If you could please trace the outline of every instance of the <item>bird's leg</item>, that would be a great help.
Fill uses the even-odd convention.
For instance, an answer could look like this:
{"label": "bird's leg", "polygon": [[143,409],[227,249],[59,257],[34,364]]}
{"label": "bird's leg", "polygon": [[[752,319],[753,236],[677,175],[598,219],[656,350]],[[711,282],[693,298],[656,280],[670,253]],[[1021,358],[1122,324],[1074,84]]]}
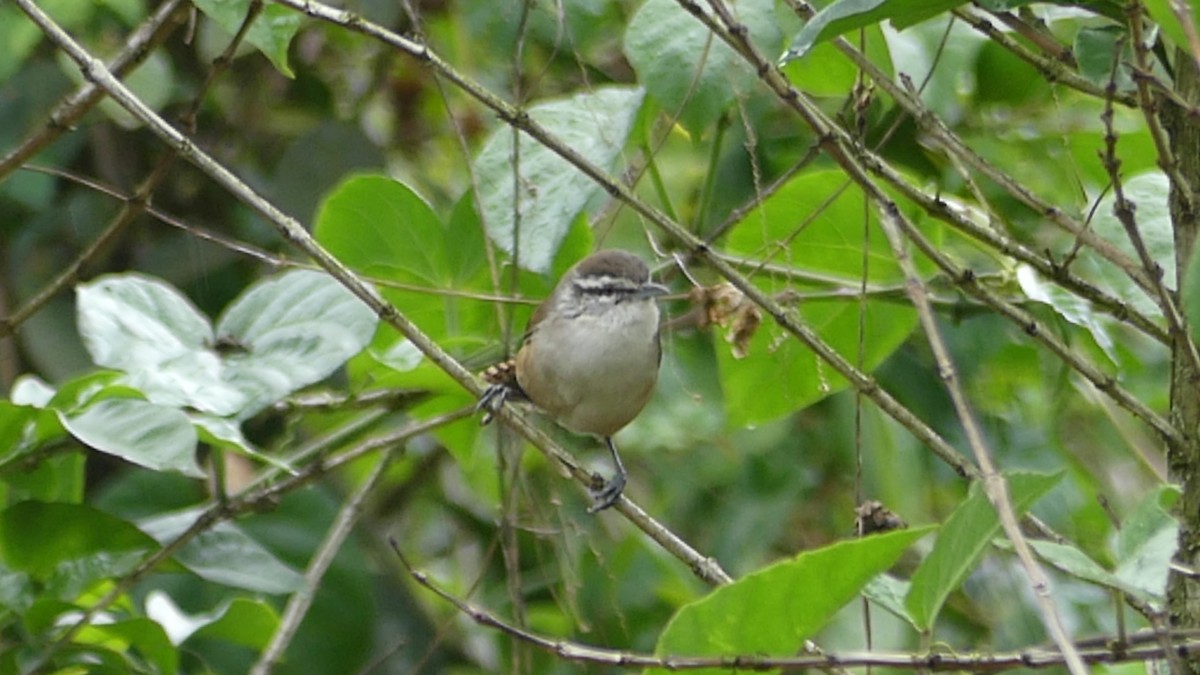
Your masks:
{"label": "bird's leg", "polygon": [[616,471],[612,477],[598,488],[592,488],[593,505],[588,509],[589,513],[595,513],[613,506],[620,497],[627,482],[627,473],[611,437],[605,437],[604,440],[610,452]]}

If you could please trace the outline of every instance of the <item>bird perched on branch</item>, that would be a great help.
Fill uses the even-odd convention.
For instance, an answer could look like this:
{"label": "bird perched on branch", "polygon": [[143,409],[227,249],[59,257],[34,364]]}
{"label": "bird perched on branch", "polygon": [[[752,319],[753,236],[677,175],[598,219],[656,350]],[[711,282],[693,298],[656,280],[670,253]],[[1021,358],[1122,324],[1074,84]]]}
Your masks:
{"label": "bird perched on branch", "polygon": [[567,429],[602,437],[613,459],[615,474],[593,490],[592,513],[612,506],[620,497],[628,476],[611,437],[635,418],[645,406],[656,384],[661,356],[658,298],[669,290],[651,280],[649,267],[637,256],[621,250],[603,250],[583,259],[565,274],[552,293],[531,316],[521,347],[513,359],[489,368],[482,376],[490,385],[478,406],[488,411],[482,423],[487,423],[505,400],[528,400]]}

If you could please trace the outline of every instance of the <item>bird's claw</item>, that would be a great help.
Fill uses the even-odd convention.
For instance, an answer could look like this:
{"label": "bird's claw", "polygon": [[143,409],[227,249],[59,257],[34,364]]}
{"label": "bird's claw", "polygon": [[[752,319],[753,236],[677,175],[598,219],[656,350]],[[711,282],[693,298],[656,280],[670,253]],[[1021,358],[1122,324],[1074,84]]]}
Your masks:
{"label": "bird's claw", "polygon": [[611,507],[620,499],[626,484],[626,477],[624,472],[619,472],[610,479],[601,483],[598,487],[594,485],[590,491],[593,501],[592,505],[588,508],[588,513],[593,514]]}
{"label": "bird's claw", "polygon": [[502,383],[489,385],[475,407],[476,412],[482,411],[486,412],[480,421],[480,426],[487,426],[494,418],[496,413],[508,398],[511,391],[510,387]]}

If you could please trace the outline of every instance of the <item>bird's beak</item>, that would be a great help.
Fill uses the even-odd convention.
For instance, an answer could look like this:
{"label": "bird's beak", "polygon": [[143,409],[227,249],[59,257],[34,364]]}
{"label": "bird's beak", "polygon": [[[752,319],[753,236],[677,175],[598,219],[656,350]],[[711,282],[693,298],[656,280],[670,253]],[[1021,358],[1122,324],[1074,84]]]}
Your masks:
{"label": "bird's beak", "polygon": [[649,282],[641,286],[637,291],[637,296],[640,298],[655,298],[659,296],[665,295],[670,293],[670,289],[663,285],[651,282]]}

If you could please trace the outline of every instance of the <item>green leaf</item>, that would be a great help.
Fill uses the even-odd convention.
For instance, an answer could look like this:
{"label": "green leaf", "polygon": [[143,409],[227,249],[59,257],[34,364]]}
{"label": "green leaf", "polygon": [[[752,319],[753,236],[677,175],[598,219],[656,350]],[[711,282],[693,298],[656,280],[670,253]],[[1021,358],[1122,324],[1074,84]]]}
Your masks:
{"label": "green leaf", "polygon": [[896,29],[900,30],[967,3],[962,0],[838,0],[822,8],[803,28],[782,58],[783,63],[805,56],[815,45],[856,29],[871,26],[888,19]]}
{"label": "green leaf", "polygon": [[1116,545],[1117,563],[1115,576],[1124,583],[1160,601],[1164,598],[1172,558],[1177,550],[1179,525],[1167,509],[1179,496],[1178,488],[1171,486],[1160,486],[1145,498],[1122,524]]}
{"label": "green leaf", "polygon": [[[901,303],[878,299],[866,302],[865,336],[860,338],[860,303],[856,298],[840,297],[833,292],[859,288],[863,267],[863,246],[866,241],[870,282],[875,285],[898,285],[904,278],[885,239],[873,222],[870,235],[864,233],[863,219],[868,211],[860,192],[848,188],[845,176],[834,171],[810,171],[796,177],[740,220],[728,238],[728,252],[751,261],[765,261],[796,271],[798,278],[763,270],[754,276],[756,284],[772,295],[788,290],[819,293],[821,297],[793,303],[797,317],[853,364],[861,361],[870,372],[899,347],[917,324],[915,311]],[[738,358],[730,347],[717,345],[718,362],[730,425],[741,426],[769,421],[816,402],[848,386],[848,382],[774,322],[764,321],[748,342],[745,358]],[[763,391],[762,382],[778,383],[769,393]],[[860,346],[866,351],[858,357]]]}
{"label": "green leaf", "polygon": [[[846,97],[853,89],[857,80],[862,75],[859,67],[832,44],[824,43],[815,46],[805,58],[790,59],[783,67],[783,72],[795,87],[812,96]],[[869,59],[886,73],[891,74],[893,69],[890,49],[881,29],[875,25],[865,29],[866,48],[865,53]]]}
{"label": "green leaf", "polygon": [[76,414],[59,413],[60,421],[70,434],[83,443],[95,449],[157,471],[174,471],[190,477],[203,477],[203,473],[196,463],[194,454],[198,436],[187,416],[180,410],[134,399],[108,399],[99,402]]}
{"label": "green leaf", "polygon": [[[445,229],[426,201],[405,184],[383,175],[365,174],[350,177],[338,184],[319,207],[313,236],[343,263],[364,274],[441,287],[447,281],[448,255]],[[482,239],[476,248],[482,252]]]}
{"label": "green leaf", "polygon": [[[768,566],[730,584],[716,589],[703,598],[681,608],[664,629],[655,650],[657,655],[726,656],[752,654],[770,656],[792,655],[843,606],[857,595],[867,582],[889,568],[912,543],[931,531],[932,527],[922,527],[836,543]],[[725,673],[728,669],[709,669],[696,672]]]}
{"label": "green leaf", "polygon": [[907,580],[900,579],[888,574],[881,574],[870,581],[863,589],[863,595],[868,599],[894,615],[910,624],[916,630],[920,630],[917,624],[905,607],[905,598],[908,594],[912,584]]}
{"label": "green leaf", "polygon": [[96,364],[128,372],[157,367],[212,341],[212,333],[208,319],[174,288],[160,280],[137,274],[107,275],[76,287],[79,329],[85,345]]}
{"label": "green leaf", "polygon": [[[220,522],[200,533],[181,548],[175,555],[175,560],[205,580],[233,587],[270,594],[285,594],[297,590],[303,582],[301,576],[283,563],[232,523]],[[189,528],[200,515],[200,509],[189,509],[184,511],[150,518],[139,522],[139,527],[164,545]]]}
{"label": "green leaf", "polygon": [[1016,279],[1021,289],[1030,300],[1048,305],[1060,316],[1067,321],[1088,330],[1095,342],[1114,364],[1117,362],[1116,344],[1110,332],[1114,321],[1109,315],[1094,311],[1092,304],[1085,299],[1057,284],[1047,282],[1033,267],[1022,263],[1016,270]]}
{"label": "green leaf", "polygon": [[[422,197],[406,185],[383,175],[357,175],[342,182],[319,207],[314,234],[318,241],[343,262],[363,274],[379,279],[382,294],[433,338],[445,345],[450,338],[484,333],[483,322],[496,318],[486,304],[438,293],[442,289],[483,290],[486,257],[483,232],[469,198],[465,196],[454,210],[449,227],[444,225]],[[397,341],[393,335],[380,334],[372,348],[380,355]],[[387,281],[397,282],[410,288],[389,288]]]}
{"label": "green leaf", "polygon": [[409,372],[420,365],[424,357],[423,353],[412,343],[406,339],[400,339],[384,350],[372,350],[372,355],[377,361],[398,372]]}
{"label": "green leaf", "polygon": [[198,433],[200,440],[212,446],[229,450],[280,469],[295,476],[297,471],[284,461],[262,452],[246,439],[237,423],[233,420],[201,414],[192,413],[188,415]]}
{"label": "green leaf", "polygon": [[32,469],[9,472],[0,483],[0,503],[13,503],[25,500],[78,503],[84,499],[86,458],[82,452],[67,452],[41,458]]}
{"label": "green leaf", "polygon": [[170,640],[171,644],[180,645],[194,636],[210,638],[247,646],[256,650],[265,647],[278,625],[279,617],[271,605],[262,601],[245,598],[227,599],[211,612],[200,614],[188,614],[179,608],[166,593],[155,589],[147,595],[145,603],[146,615],[162,626]]}
{"label": "green leaf", "polygon": [[38,580],[49,581],[58,576],[55,584],[61,587],[71,585],[81,589],[100,579],[118,576],[132,570],[144,554],[158,548],[155,541],[124,520],[86,505],[27,501],[13,505],[0,513],[0,560],[9,570],[23,572]]}
{"label": "green leaf", "polygon": [[[669,115],[678,117],[679,122],[694,136],[700,136],[731,108],[739,96],[744,96],[756,87],[756,74],[743,58],[721,40],[711,35],[705,26],[673,0],[647,0],[632,17],[626,32],[624,49],[638,76],[638,81]],[[765,54],[778,54],[782,42],[773,0],[740,0],[726,6],[747,29],[753,42]]]}
{"label": "green leaf", "polygon": [[[1122,63],[1132,62],[1132,50],[1128,42],[1128,32],[1122,27],[1106,25],[1102,26],[1080,28],[1075,37],[1073,52],[1079,65],[1079,72],[1097,85],[1106,86],[1113,78],[1115,68],[1115,81],[1120,91],[1128,91],[1135,86],[1127,68],[1121,66]],[[1114,61],[1114,52],[1118,45],[1123,46],[1119,61]]]}
{"label": "green leaf", "polygon": [[[1135,205],[1134,217],[1142,240],[1151,259],[1161,266],[1163,273],[1163,282],[1170,290],[1175,288],[1176,274],[1173,227],[1169,208],[1170,186],[1168,179],[1161,171],[1154,170],[1124,180],[1123,189],[1126,199]],[[1079,260],[1088,264],[1087,275],[1149,317],[1162,317],[1157,302],[1136,285],[1124,272],[1083,247]],[[1111,192],[1098,203],[1091,225],[1094,233],[1112,244],[1141,266],[1124,227],[1114,212],[1116,196]]]}
{"label": "green leaf", "polygon": [[209,347],[215,342],[209,320],[173,287],[160,280],[136,274],[106,275],[77,287],[78,326],[86,347],[96,364],[122,370],[127,374],[123,381],[136,388],[152,401],[166,406],[189,407],[219,415],[231,415],[247,404],[246,396],[223,379],[220,357]]}
{"label": "green leaf", "polygon": [[157,623],[145,617],[137,617],[109,623],[94,622],[90,624],[73,640],[77,644],[95,644],[106,649],[124,652],[134,648],[147,662],[156,667],[152,672],[170,675],[178,671],[179,663],[179,653],[172,645],[162,627]]}
{"label": "green leaf", "polygon": [[167,406],[195,408],[203,412],[244,419],[299,388],[321,380],[365,346],[373,335],[377,319],[368,307],[326,274],[297,269],[262,281],[253,286],[226,309],[218,324],[217,339],[207,320],[180,293],[163,282],[138,275],[109,276],[80,286],[78,304],[80,331],[96,363],[126,371],[123,381],[144,393],[151,401]]}
{"label": "green leaf", "polygon": [[1038,555],[1056,568],[1076,578],[1109,588],[1127,592],[1144,599],[1154,599],[1142,589],[1128,583],[1118,576],[1102,567],[1079,549],[1072,545],[1031,539],[1029,543]]}
{"label": "green leaf", "polygon": [[[519,142],[520,189],[516,200],[519,213],[519,237],[514,219],[513,130],[505,125],[493,131],[474,162],[481,212],[489,237],[512,256],[515,241],[519,241],[518,261],[521,267],[539,273],[548,272],[557,250],[575,218],[600,190],[595,182],[548,148],[523,135]],[[602,87],[569,98],[536,104],[529,109],[529,115],[562,143],[605,171],[611,171],[633,127],[644,96],[642,88]]]}
{"label": "green leaf", "polygon": [[237,416],[245,419],[297,389],[320,381],[369,344],[377,324],[377,317],[367,305],[327,274],[304,270],[295,270],[257,283],[225,310],[217,324],[217,333],[223,341],[230,339],[240,347],[224,357],[224,377],[247,401]]}
{"label": "green leaf", "polygon": [[[296,11],[271,3],[267,3],[246,34],[246,41],[253,45],[270,60],[277,70],[289,79],[295,75],[288,64],[288,46],[301,25],[302,15]],[[196,6],[232,37],[240,28],[248,12],[250,0],[194,0]]]}
{"label": "green leaf", "polygon": [[[905,605],[921,630],[930,630],[948,595],[960,586],[977,564],[993,538],[1001,529],[999,519],[980,482],[972,483],[968,497],[954,511],[943,526],[933,548],[911,578],[911,587]],[[1037,500],[1057,484],[1063,476],[1062,472],[1054,474],[1014,473],[1006,475],[1011,503],[1018,518]]]}

